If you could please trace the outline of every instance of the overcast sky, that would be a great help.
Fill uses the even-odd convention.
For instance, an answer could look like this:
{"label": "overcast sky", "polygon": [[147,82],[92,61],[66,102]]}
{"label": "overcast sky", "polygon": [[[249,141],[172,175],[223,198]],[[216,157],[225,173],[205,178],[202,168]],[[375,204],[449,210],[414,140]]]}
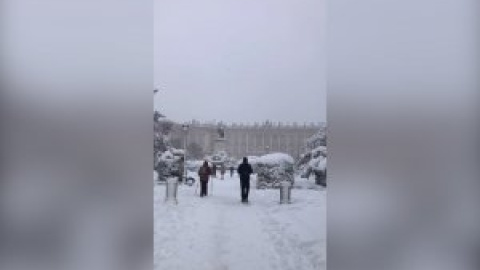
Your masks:
{"label": "overcast sky", "polygon": [[162,91],[155,98],[156,108],[161,110],[167,117],[175,121],[200,120],[221,120],[229,122],[250,122],[267,120],[293,122],[317,122],[326,120],[325,41],[325,0],[304,0],[300,1],[282,0],[209,0],[195,1],[173,0],[155,0],[155,86]]}

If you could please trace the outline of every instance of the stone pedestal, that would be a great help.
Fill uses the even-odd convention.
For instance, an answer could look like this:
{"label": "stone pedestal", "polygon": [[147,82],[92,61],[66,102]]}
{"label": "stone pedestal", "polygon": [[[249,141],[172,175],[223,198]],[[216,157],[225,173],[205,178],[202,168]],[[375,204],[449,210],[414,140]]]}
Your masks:
{"label": "stone pedestal", "polygon": [[280,185],[280,204],[287,204],[291,203],[291,183],[288,181],[282,181]]}
{"label": "stone pedestal", "polygon": [[226,139],[222,138],[217,138],[214,142],[213,152],[216,153],[221,152],[225,152],[226,150]]}
{"label": "stone pedestal", "polygon": [[166,191],[165,202],[171,202],[175,204],[178,204],[177,196],[178,188],[178,182],[177,178],[170,178],[168,179],[167,180]]}

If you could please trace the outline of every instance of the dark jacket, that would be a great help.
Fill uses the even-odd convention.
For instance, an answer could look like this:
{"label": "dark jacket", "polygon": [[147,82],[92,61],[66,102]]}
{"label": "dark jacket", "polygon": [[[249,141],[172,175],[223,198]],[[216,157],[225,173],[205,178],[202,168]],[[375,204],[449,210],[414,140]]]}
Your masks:
{"label": "dark jacket", "polygon": [[244,162],[238,167],[237,171],[240,176],[240,179],[243,180],[249,180],[250,178],[250,176],[253,172],[253,170],[250,164]]}
{"label": "dark jacket", "polygon": [[199,168],[198,174],[200,178],[200,181],[208,181],[211,174],[211,170],[209,166],[204,164],[200,169]]}

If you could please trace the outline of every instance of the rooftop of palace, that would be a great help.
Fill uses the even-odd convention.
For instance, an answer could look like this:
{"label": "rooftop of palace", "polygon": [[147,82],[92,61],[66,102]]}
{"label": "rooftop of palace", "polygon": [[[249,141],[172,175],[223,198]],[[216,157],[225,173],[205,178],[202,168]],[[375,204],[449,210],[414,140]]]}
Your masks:
{"label": "rooftop of palace", "polygon": [[290,128],[294,129],[305,128],[313,128],[320,129],[326,127],[326,123],[322,122],[311,122],[307,123],[289,122],[277,122],[267,121],[259,123],[260,122],[246,123],[237,123],[235,122],[231,123],[219,122],[215,121],[207,122],[203,122],[192,120],[192,121],[185,123],[192,127],[197,127],[214,128],[223,127],[227,129],[243,128],[244,129],[269,128]]}

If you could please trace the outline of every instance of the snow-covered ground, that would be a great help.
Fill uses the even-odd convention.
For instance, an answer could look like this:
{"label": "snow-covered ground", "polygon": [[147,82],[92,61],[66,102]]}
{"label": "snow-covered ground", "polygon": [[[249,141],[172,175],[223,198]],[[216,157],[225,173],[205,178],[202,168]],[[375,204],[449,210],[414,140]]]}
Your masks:
{"label": "snow-covered ground", "polygon": [[155,225],[154,234],[154,258],[155,270],[257,270],[295,270],[326,269],[326,191],[314,185],[312,180],[296,179],[296,188],[292,190],[292,204],[279,205],[279,190],[255,190],[255,176],[252,180],[248,206],[240,203],[240,190],[238,176],[231,178],[227,176],[225,180],[213,179],[213,193],[209,184],[209,196],[202,198],[195,194],[196,185],[190,187],[185,185],[179,186],[178,205],[166,204],[164,200],[165,196],[165,185],[155,185],[154,196]]}

